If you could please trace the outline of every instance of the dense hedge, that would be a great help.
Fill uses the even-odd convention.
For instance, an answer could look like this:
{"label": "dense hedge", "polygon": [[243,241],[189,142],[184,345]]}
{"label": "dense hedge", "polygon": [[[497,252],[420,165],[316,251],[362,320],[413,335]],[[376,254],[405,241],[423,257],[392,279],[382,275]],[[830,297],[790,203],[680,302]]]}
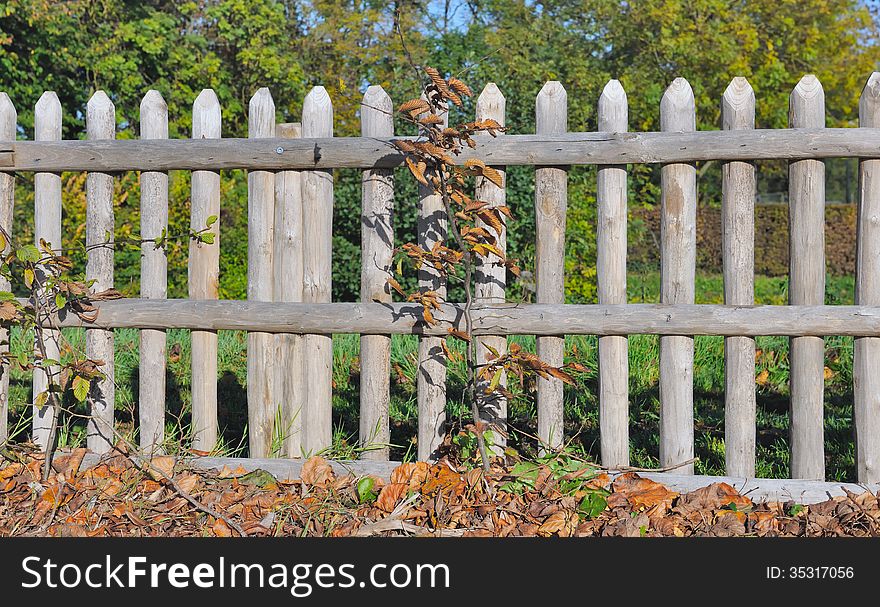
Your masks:
{"label": "dense hedge", "polygon": [[[788,275],[789,248],[788,227],[788,205],[784,204],[757,205],[755,213],[755,274],[770,276]],[[826,205],[825,239],[826,268],[831,275],[848,275],[854,272],[856,249],[856,205],[849,204]],[[634,209],[631,213],[631,224],[629,248],[629,262],[635,267],[658,267],[659,260],[660,207]],[[697,269],[707,273],[721,273],[722,268],[721,208],[715,207],[699,207],[697,215]]]}

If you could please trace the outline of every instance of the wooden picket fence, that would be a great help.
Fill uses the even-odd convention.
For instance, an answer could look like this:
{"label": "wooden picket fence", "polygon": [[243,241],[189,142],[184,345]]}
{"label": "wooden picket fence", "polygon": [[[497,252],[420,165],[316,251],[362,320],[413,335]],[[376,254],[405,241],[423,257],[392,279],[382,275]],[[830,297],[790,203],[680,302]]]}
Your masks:
{"label": "wooden picket fence", "polygon": [[[479,267],[474,329],[481,341],[503,352],[508,334],[536,334],[538,356],[554,365],[562,365],[564,334],[599,334],[599,395],[602,463],[613,468],[629,465],[627,334],[660,334],[660,464],[669,467],[694,458],[693,335],[725,335],[726,400],[725,443],[728,475],[755,476],[755,335],[790,335],[791,477],[824,479],[823,394],[823,335],[854,335],[855,442],[859,482],[880,482],[880,73],[874,73],[861,94],[860,129],[825,129],[824,91],[816,77],[807,74],[790,93],[790,129],[755,130],[755,95],[746,79],[735,78],[723,95],[723,130],[696,132],[694,97],[689,82],[679,77],[667,89],[660,104],[661,132],[629,133],[626,94],[617,80],[608,82],[598,102],[598,133],[568,132],[566,91],[559,82],[547,82],[536,98],[536,135],[486,136],[460,159],[478,157],[500,170],[513,165],[535,165],[536,304],[505,303],[506,272],[491,262]],[[144,450],[162,443],[165,417],[165,329],[192,329],[192,448],[209,451],[217,441],[217,330],[248,330],[247,389],[250,457],[267,457],[279,408],[285,457],[313,453],[331,444],[332,333],[361,333],[360,442],[387,446],[391,334],[418,333],[418,458],[429,459],[444,435],[447,369],[440,345],[450,327],[461,325],[462,304],[445,303],[434,328],[421,323],[418,305],[393,302],[386,280],[391,275],[394,193],[393,169],[404,160],[393,144],[393,102],[381,87],[371,86],[363,97],[361,137],[334,138],[332,103],[324,87],[315,87],[305,99],[301,124],[275,124],[276,109],[268,89],[260,89],[250,101],[248,139],[221,139],[221,109],[214,91],[204,90],[193,103],[192,140],[168,140],[167,106],[158,91],[149,91],[141,104],[140,140],[115,140],[115,108],[107,95],[99,90],[87,104],[87,139],[61,141],[61,108],[56,94],[47,91],[35,106],[35,141],[16,141],[16,111],[6,94],[0,97],[0,224],[11,232],[15,172],[35,172],[35,237],[61,246],[61,171],[88,171],[86,245],[100,244],[113,225],[113,174],[141,170],[141,238],[158,238],[168,221],[168,170],[192,170],[192,229],[199,230],[220,210],[220,169],[248,169],[248,301],[218,301],[219,223],[213,223],[214,243],[191,241],[189,253],[189,300],[166,300],[167,262],[163,248],[143,247],[141,298],[102,302],[94,324],[67,314],[60,326],[87,326],[87,355],[113,362],[112,328],[140,328],[139,437]],[[790,161],[790,306],[753,306],[755,160],[782,159]],[[860,157],[856,306],[824,306],[824,157]],[[626,304],[627,166],[636,163],[662,164],[661,304]],[[564,244],[569,166],[598,164],[598,305],[564,305]],[[330,303],[334,168],[363,169],[361,303]],[[723,162],[724,305],[694,305],[697,193],[695,161]],[[563,384],[539,379],[537,390],[538,436],[549,448],[563,444]],[[113,364],[106,365],[107,378],[92,390],[88,446],[99,453],[111,448],[105,427],[113,422]],[[447,220],[441,200],[422,189],[417,231],[423,248],[447,239]],[[113,248],[90,248],[86,272],[98,290],[113,286]],[[505,123],[505,98],[493,83],[477,99],[476,115]],[[476,197],[497,206],[505,202],[505,189],[479,179]],[[34,410],[33,439],[44,446],[52,411]],[[423,268],[419,283],[445,295],[444,277]],[[496,398],[487,413],[501,426],[506,422],[506,402]],[[2,372],[2,427],[5,433],[8,372]],[[364,451],[364,458],[387,460],[386,447]],[[35,395],[46,386],[45,377],[37,371],[33,379]],[[693,474],[692,464],[677,471]]]}

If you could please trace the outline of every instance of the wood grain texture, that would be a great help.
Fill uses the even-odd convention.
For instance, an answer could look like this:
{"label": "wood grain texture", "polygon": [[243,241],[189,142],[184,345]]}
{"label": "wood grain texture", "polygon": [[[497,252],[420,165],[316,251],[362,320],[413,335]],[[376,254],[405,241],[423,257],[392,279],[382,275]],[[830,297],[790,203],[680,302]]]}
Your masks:
{"label": "wood grain texture", "polygon": [[[675,163],[664,165],[661,169],[661,304],[694,303],[695,291],[696,227],[696,168],[690,164]],[[693,338],[689,336],[665,336],[660,338],[660,466],[672,466],[694,458],[693,398]],[[688,82],[682,78],[676,78],[668,87],[661,100],[660,114],[662,130],[672,132],[687,132],[695,130],[695,109],[693,92]],[[677,470],[683,474],[693,474],[693,463]]]}
{"label": "wood grain texture", "polygon": [[[756,194],[756,174],[754,164],[736,161],[722,165],[722,238],[725,304],[750,305],[754,303],[754,213]],[[728,337],[724,343],[725,380],[725,460],[727,473],[734,476],[754,477],[755,472],[756,410],[755,377],[755,340],[747,337]],[[755,95],[746,78],[737,77],[729,84],[722,97],[722,125],[725,130],[753,129],[755,120]]]}
{"label": "wood grain texture", "polygon": [[[273,301],[275,280],[273,260],[274,246],[275,190],[275,173],[267,171],[249,171],[248,176],[248,266],[247,296],[250,301]],[[276,393],[277,368],[275,364],[276,354],[276,340],[273,334],[262,332],[249,332],[247,344],[247,386],[249,455],[253,457],[267,457],[271,450],[276,409],[279,405]],[[250,100],[248,116],[248,136],[255,139],[273,137],[275,133],[275,105],[268,88],[259,88]]]}
{"label": "wood grain texture", "polygon": [[[302,173],[303,203],[304,281],[303,301],[317,303],[331,301],[332,227],[333,209],[333,176],[330,170],[311,170]],[[328,334],[310,334],[305,337],[305,375],[307,383],[305,408],[303,412],[303,426],[302,447],[305,454],[314,453],[331,445],[332,437],[332,336]],[[313,88],[305,98],[302,117],[303,137],[333,137],[333,109],[330,97],[324,87]]]}
{"label": "wood grain texture", "polygon": [[[164,331],[148,329],[140,332],[139,353],[139,390],[138,401],[139,423],[139,440],[141,449],[148,453],[160,450],[164,439],[166,386],[166,335]],[[141,203],[141,239],[148,240],[159,238],[168,226],[168,174],[164,172],[144,171],[140,175]],[[153,242],[144,242],[141,249],[141,297],[149,299],[165,299],[167,295],[167,259],[165,247],[155,247]],[[166,102],[158,91],[152,90],[145,95],[140,107],[140,121],[141,139],[168,139],[168,112]]]}
{"label": "wood grain texture", "polygon": [[[475,277],[475,301],[480,304],[504,303],[506,295],[506,268],[497,257],[484,258],[478,256]],[[502,431],[494,433],[493,449],[498,454],[502,453],[506,444],[508,409],[507,398],[499,392],[484,393],[490,382],[483,380],[477,382],[477,393],[480,400],[481,419]],[[478,97],[476,104],[476,120],[493,119],[500,125],[505,126],[506,100],[495,83],[488,83]],[[477,200],[488,202],[490,207],[506,205],[506,188],[498,186],[486,178],[477,177],[475,195]],[[477,340],[477,365],[485,365],[491,352],[486,346],[492,347],[502,357],[507,351],[507,340],[505,336],[485,336]],[[477,220],[477,226],[488,230],[497,240],[496,247],[506,255],[507,249],[507,226],[498,234],[481,220]],[[503,183],[506,187],[506,173],[503,166],[494,166],[500,175]],[[503,370],[498,386],[507,388],[506,374]],[[479,147],[486,138],[480,138]]]}
{"label": "wood grain texture", "polygon": [[[634,133],[581,132],[556,135],[509,135],[489,140],[477,150],[466,149],[455,161],[462,163],[471,158],[479,158],[493,166],[549,166],[589,164],[680,163],[708,160],[723,161],[773,159],[793,160],[841,157],[875,158],[880,156],[880,128],[864,129],[843,128],[823,129],[799,129],[758,129],[747,131],[705,131],[685,133],[644,132]],[[256,141],[247,139],[146,141],[140,140],[118,140],[114,142],[81,141],[0,143],[0,169],[11,171],[57,172],[64,171],[121,171],[216,170],[225,169],[280,170],[348,168],[393,168],[403,164],[404,158],[390,140],[352,137],[332,139],[316,137],[293,141],[275,138]]]}
{"label": "wood grain texture", "polygon": [[[86,218],[86,245],[87,249],[86,280],[93,281],[92,290],[98,292],[114,287],[114,247],[111,243],[114,239],[113,186],[113,176],[107,173],[91,172],[87,175],[86,188],[87,207]],[[113,330],[91,329],[86,331],[86,357],[105,362],[101,369],[105,377],[91,382],[88,398],[90,413],[87,429],[87,447],[97,453],[109,452],[116,440],[113,432],[115,395],[115,376]],[[99,90],[88,101],[86,115],[87,135],[90,140],[115,139],[115,107],[104,91]]]}
{"label": "wood grain texture", "polygon": [[[567,171],[565,167],[537,168],[535,178],[536,246],[535,261],[536,299],[537,303],[562,303],[564,299],[564,244],[567,203]],[[563,445],[564,435],[563,402],[563,386],[561,380],[537,378],[538,437],[543,447],[554,449]],[[567,132],[567,94],[560,82],[550,81],[545,84],[536,99],[536,132],[540,134],[559,134]],[[537,338],[536,349],[538,357],[544,362],[556,367],[563,365],[564,339],[561,335]]]}
{"label": "wood grain texture", "polygon": [[[626,260],[627,256],[627,174],[625,165],[599,166],[597,173],[597,289],[599,304],[625,304],[627,300]],[[598,348],[599,360],[599,405],[601,462],[606,466],[629,466],[628,342],[626,336],[605,336],[599,338]],[[598,102],[598,126],[599,130],[622,133],[628,131],[628,103],[625,91],[618,80],[611,80],[605,86]]]}
{"label": "wood grain texture", "polygon": [[[789,304],[819,305],[824,301],[825,277],[824,232],[825,210],[825,165],[820,160],[802,160],[789,164],[789,207],[790,261]],[[791,478],[824,479],[825,470],[824,451],[823,390],[824,386],[824,340],[818,337],[800,337],[791,339],[790,350],[791,435]],[[811,74],[802,78],[790,96],[789,125],[793,128],[822,128],[825,123],[824,91],[818,79]]]}
{"label": "wood grain texture", "polygon": [[[0,172],[0,227],[10,238],[13,233],[13,217],[15,182],[14,174],[10,173]],[[0,145],[4,142],[14,141],[16,137],[17,121],[17,111],[8,96],[5,92],[0,92]],[[0,445],[8,438],[8,406],[10,365],[6,364],[0,364]],[[8,351],[10,344],[8,328],[0,328],[0,351]],[[11,283],[4,277],[0,276],[0,291],[10,291]],[[5,254],[11,249],[7,241],[0,250],[0,254]]]}
{"label": "wood grain texture", "polygon": [[[770,335],[793,336],[880,336],[880,306],[734,306],[707,304],[623,304],[619,305],[535,304],[508,303],[474,307],[474,334],[479,335],[507,334],[538,335],[578,334],[583,335],[627,335],[632,334],[749,336]],[[73,314],[57,320],[60,327],[187,329],[201,331],[234,330],[285,333],[332,333],[446,335],[450,327],[463,329],[464,303],[443,304],[434,314],[439,323],[426,328],[421,319],[421,307],[410,303],[275,303],[239,301],[124,299],[94,303],[100,312],[94,323],[85,323]]]}
{"label": "wood grain texture", "polygon": [[[361,302],[391,302],[392,296],[387,280],[392,276],[392,254],[394,243],[392,219],[394,196],[393,172],[389,169],[365,170],[362,177],[361,249]],[[361,459],[388,460],[390,451],[389,407],[390,403],[390,364],[391,341],[388,335],[365,335],[360,339],[360,407],[359,444],[364,449]],[[364,94],[361,110],[361,134],[365,137],[393,137],[393,102],[381,86],[370,86]]]}
{"label": "wood grain texture", "polygon": [[[39,172],[35,174],[35,226],[34,230],[35,244],[39,247],[40,240],[44,240],[54,248],[61,248],[62,183],[60,174]],[[47,90],[40,98],[35,107],[35,138],[40,141],[56,141],[61,139],[62,113],[60,102],[55,92]],[[41,408],[34,407],[32,423],[32,441],[42,448],[46,447],[55,412],[49,405]],[[47,357],[58,361],[60,354],[60,333],[51,329],[46,329],[42,332]],[[43,370],[35,369],[33,373],[33,388],[32,395],[34,399],[49,387],[49,378]],[[56,367],[50,367],[49,373],[58,381],[60,369]]]}
{"label": "wood grain texture", "polygon": [[[419,461],[428,461],[436,459],[436,452],[446,432],[446,418],[447,360],[441,344],[445,337],[435,336],[419,338],[417,389],[418,423],[417,453]],[[438,242],[445,246],[448,234],[448,217],[442,199],[426,186],[419,184],[419,213],[417,225],[418,245],[428,251]],[[446,280],[431,266],[424,264],[418,271],[419,289],[437,291],[438,299],[443,300],[447,294]],[[442,113],[443,125],[448,125],[448,113]]]}
{"label": "wood grain texture", "polygon": [[[302,185],[301,174],[297,171],[280,171],[275,175],[274,300],[281,302],[301,302],[303,297],[303,246]],[[277,361],[276,391],[281,404],[281,456],[296,457],[302,455],[302,418],[305,399],[305,385],[303,349],[303,336],[294,334],[283,334],[276,337]],[[276,134],[283,138],[299,138],[302,134],[302,123],[276,124]]]}
{"label": "wood grain texture", "polygon": [[[880,339],[873,337],[863,337],[854,339],[853,367],[855,444],[857,479],[863,483],[880,483],[880,373],[876,372],[880,364]],[[859,170],[859,201],[857,225],[857,246],[855,303],[861,305],[880,305],[880,159],[861,160]],[[859,110],[859,127],[880,126],[880,72],[873,72],[861,94]]]}
{"label": "wood grain texture", "polygon": [[[193,331],[191,338],[192,394],[192,448],[209,452],[216,446],[218,429],[217,410],[217,367],[218,345],[216,331]],[[218,220],[209,229],[214,235],[214,242],[209,244],[191,238],[189,248],[188,276],[189,282],[189,297],[194,300],[214,300],[218,299],[220,238]],[[192,173],[191,229],[196,231],[205,229],[209,217],[220,215],[220,174],[218,170],[199,170]],[[221,135],[221,112],[219,102],[213,89],[204,89],[193,103],[193,140],[219,139]]]}

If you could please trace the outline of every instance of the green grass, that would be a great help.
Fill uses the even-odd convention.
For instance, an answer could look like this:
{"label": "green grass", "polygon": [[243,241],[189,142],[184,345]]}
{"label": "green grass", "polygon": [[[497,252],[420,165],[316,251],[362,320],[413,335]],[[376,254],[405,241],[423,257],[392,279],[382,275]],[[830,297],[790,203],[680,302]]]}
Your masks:
{"label": "green grass", "polygon": [[[760,353],[756,362],[758,419],[758,476],[783,478],[789,475],[788,432],[788,338],[762,337],[756,340]],[[697,471],[704,474],[724,474],[724,391],[723,338],[699,336],[695,338],[694,394]],[[825,339],[827,373],[825,396],[826,469],[828,479],[855,481],[852,423],[852,338],[830,337]],[[646,467],[658,466],[659,400],[659,337],[636,335],[629,338],[631,465]],[[566,361],[577,361],[590,369],[578,378],[579,386],[565,389],[566,436],[571,439],[571,447],[588,456],[599,459],[597,344],[596,336],[568,336],[565,341]],[[219,334],[219,415],[222,439],[218,451],[229,454],[246,453],[246,334],[223,330]],[[392,368],[390,417],[394,459],[408,459],[414,455],[417,430],[416,369],[417,337],[395,335],[392,340]],[[337,334],[334,338],[333,400],[334,414],[334,457],[356,456],[359,400],[359,336]],[[167,374],[168,433],[172,445],[185,446],[190,413],[190,355],[188,330],[168,331],[169,360]],[[135,330],[116,330],[116,407],[121,429],[133,433],[138,387],[138,336]],[[28,375],[13,371],[10,387],[10,424],[27,434],[31,383]],[[534,394],[527,385],[510,387],[519,397],[510,405],[511,426],[531,435],[537,433]],[[462,362],[450,363],[448,378],[448,414],[450,421],[467,420],[469,410],[462,398],[465,370]],[[655,273],[630,275],[629,298],[631,302],[657,302],[660,277]],[[757,303],[782,304],[786,302],[786,278],[757,278],[755,290]],[[723,288],[720,276],[699,276],[696,284],[697,303],[721,303]],[[851,278],[828,278],[827,304],[852,303],[853,282]],[[83,419],[68,415],[60,436],[62,446],[84,442]],[[30,337],[13,330],[11,346],[14,353],[30,347]],[[524,452],[534,451],[534,443],[516,432],[510,441]],[[83,348],[82,331],[65,331],[74,348]],[[534,352],[534,337],[517,336],[510,339]]]}

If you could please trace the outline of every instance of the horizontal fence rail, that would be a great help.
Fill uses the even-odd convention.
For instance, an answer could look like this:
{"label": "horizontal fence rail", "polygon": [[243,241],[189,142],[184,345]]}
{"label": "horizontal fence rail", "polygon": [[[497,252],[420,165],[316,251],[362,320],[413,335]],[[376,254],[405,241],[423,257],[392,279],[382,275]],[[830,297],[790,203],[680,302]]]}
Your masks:
{"label": "horizontal fence rail", "polygon": [[[880,336],[880,306],[832,305],[773,305],[737,306],[718,304],[507,304],[473,305],[473,333],[477,335],[616,335],[649,334],[658,335],[779,336]],[[324,333],[447,335],[449,328],[464,328],[464,304],[443,304],[433,314],[438,323],[427,327],[422,320],[422,306],[409,303],[301,303],[218,300],[214,301],[123,299],[93,303],[100,313],[95,321],[89,324],[72,313],[51,321],[61,327],[130,328],[147,329],[238,330],[301,334]]]}
{"label": "horizontal fence rail", "polygon": [[[470,158],[479,158],[492,165],[522,166],[601,165],[681,163],[710,160],[725,161],[748,160],[796,160],[846,157],[880,158],[880,128],[793,128],[772,130],[617,133],[588,132],[538,135],[479,136],[477,150],[465,149],[455,160],[462,164]],[[95,141],[81,140],[0,142],[0,170],[53,172],[70,171],[96,171],[100,172],[239,169],[262,170],[287,170],[353,168],[364,169],[397,167],[404,164],[404,157],[393,144],[394,139],[413,139],[409,137],[383,138],[358,137],[289,139],[268,137],[257,140],[233,138],[216,139],[136,140]]]}

